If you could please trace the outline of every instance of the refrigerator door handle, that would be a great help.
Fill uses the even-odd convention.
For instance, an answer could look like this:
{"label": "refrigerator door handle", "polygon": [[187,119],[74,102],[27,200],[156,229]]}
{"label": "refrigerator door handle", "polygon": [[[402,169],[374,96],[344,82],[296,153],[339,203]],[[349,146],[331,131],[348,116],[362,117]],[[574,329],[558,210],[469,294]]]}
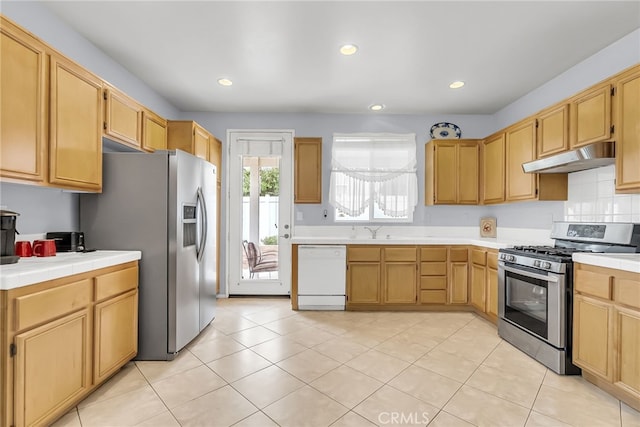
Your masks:
{"label": "refrigerator door handle", "polygon": [[207,213],[205,199],[201,187],[198,187],[197,192],[197,204],[200,208],[200,213],[201,213],[199,222],[200,234],[199,245],[198,243],[196,249],[197,259],[198,263],[201,262],[203,256],[207,238],[207,231],[208,227],[207,220]]}

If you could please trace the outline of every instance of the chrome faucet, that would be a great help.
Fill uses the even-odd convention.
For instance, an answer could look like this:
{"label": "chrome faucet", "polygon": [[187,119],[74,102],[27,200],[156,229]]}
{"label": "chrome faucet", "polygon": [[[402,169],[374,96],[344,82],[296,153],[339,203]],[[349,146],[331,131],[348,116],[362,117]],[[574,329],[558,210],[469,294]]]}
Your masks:
{"label": "chrome faucet", "polygon": [[383,226],[378,226],[377,228],[373,229],[369,227],[363,227],[366,229],[370,231],[372,236],[372,239],[376,239],[377,231]]}

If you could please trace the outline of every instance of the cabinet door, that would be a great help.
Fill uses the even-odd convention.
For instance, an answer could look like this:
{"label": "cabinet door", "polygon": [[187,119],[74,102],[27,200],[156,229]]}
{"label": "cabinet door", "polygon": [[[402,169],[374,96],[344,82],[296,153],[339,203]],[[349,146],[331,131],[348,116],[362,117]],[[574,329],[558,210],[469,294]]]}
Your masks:
{"label": "cabinet door", "polygon": [[483,141],[482,152],[482,182],[483,204],[491,204],[504,202],[505,198],[505,140],[504,133],[500,134]]}
{"label": "cabinet door", "polygon": [[472,264],[471,267],[470,294],[470,301],[471,305],[481,312],[485,312],[486,281],[486,267],[480,265]]}
{"label": "cabinet door", "polygon": [[167,150],[167,120],[148,110],[143,111],[143,127],[142,148],[147,151],[163,150]]}
{"label": "cabinet door", "polygon": [[601,141],[609,140],[611,137],[611,84],[604,84],[588,90],[573,100],[570,106],[570,147],[574,148]]}
{"label": "cabinet door", "polygon": [[454,262],[450,264],[449,278],[448,285],[448,302],[451,304],[468,304],[468,263]]}
{"label": "cabinet door", "polygon": [[347,277],[348,281],[348,291],[347,300],[349,304],[377,304],[381,302],[380,293],[380,263],[348,263],[348,273]]}
{"label": "cabinet door", "polygon": [[536,198],[536,174],[525,173],[522,168],[522,164],[536,159],[536,144],[535,137],[536,133],[534,120],[528,120],[506,130],[506,201],[532,200]]}
{"label": "cabinet door", "polygon": [[322,199],[322,138],[306,138],[296,137],[294,140],[294,202],[299,204],[304,203],[321,203]]}
{"label": "cabinet door", "polygon": [[208,160],[209,155],[208,151],[209,149],[209,140],[210,134],[203,128],[196,124],[194,128],[193,153],[196,157],[199,157],[203,159]]}
{"label": "cabinet door", "polygon": [[578,366],[607,379],[610,383],[613,377],[612,372],[612,353],[613,345],[612,339],[613,313],[612,305],[595,299],[575,294],[574,301],[573,362]]}
{"label": "cabinet door", "polygon": [[131,146],[137,148],[141,148],[142,128],[142,120],[143,110],[141,105],[121,92],[111,87],[105,90],[105,112],[104,133],[107,137]]}
{"label": "cabinet door", "polygon": [[569,149],[569,104],[562,104],[543,111],[537,118],[537,157],[542,158],[553,154],[560,153]]}
{"label": "cabinet door", "polygon": [[497,319],[498,313],[498,295],[499,289],[497,268],[492,267],[497,265],[497,254],[491,252],[488,256],[487,277],[486,282],[487,286],[486,307],[486,312]]}
{"label": "cabinet door", "polygon": [[434,141],[435,159],[434,166],[434,172],[435,204],[457,204],[457,182],[458,178],[457,159],[457,146],[455,142]]}
{"label": "cabinet door", "polygon": [[617,83],[617,89],[616,96],[617,100],[616,109],[616,190],[622,192],[631,190],[640,191],[640,143],[640,65],[632,72],[622,77]]}
{"label": "cabinet door", "polygon": [[222,150],[221,141],[211,135],[209,142],[209,162],[216,166],[217,181],[221,181],[221,176]]}
{"label": "cabinet door", "polygon": [[41,182],[45,180],[46,174],[47,98],[46,88],[47,68],[46,70],[47,58],[44,45],[39,42],[0,16],[0,50],[2,54],[0,65],[0,176],[29,181]]}
{"label": "cabinet door", "polygon": [[68,60],[52,55],[50,69],[51,76],[50,101],[50,138],[49,181],[60,186],[97,191],[101,191],[102,176],[102,83],[100,79]]}
{"label": "cabinet door", "polygon": [[616,358],[615,363],[615,368],[614,383],[618,386],[626,389],[630,389],[640,398],[640,311],[616,308],[615,313],[615,338],[614,343],[615,347],[614,354]]}
{"label": "cabinet door", "polygon": [[415,304],[417,300],[417,264],[414,262],[408,262],[404,263],[385,263],[383,268],[384,274],[384,280],[383,280],[385,292],[384,293],[385,303],[396,304]]}
{"label": "cabinet door", "polygon": [[137,312],[138,302],[138,291],[134,290],[95,305],[94,326],[94,363],[93,376],[94,384],[99,384],[137,354],[137,346],[138,316]]}
{"label": "cabinet door", "polygon": [[90,372],[91,368],[90,316],[88,307],[81,311],[66,316],[60,319],[16,336],[15,341],[17,352],[15,358],[15,426],[48,425],[62,408],[71,404],[87,392],[91,384]]}
{"label": "cabinet door", "polygon": [[478,190],[479,164],[479,148],[477,142],[461,142],[458,144],[457,159],[457,204],[477,205],[479,201]]}

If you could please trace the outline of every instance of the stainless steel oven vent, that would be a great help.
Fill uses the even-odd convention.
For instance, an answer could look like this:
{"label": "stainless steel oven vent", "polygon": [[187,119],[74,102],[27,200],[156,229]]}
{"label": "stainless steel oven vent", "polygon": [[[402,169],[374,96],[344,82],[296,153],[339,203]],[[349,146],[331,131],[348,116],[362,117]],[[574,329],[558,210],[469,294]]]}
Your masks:
{"label": "stainless steel oven vent", "polygon": [[526,173],[564,173],[590,169],[610,165],[614,163],[615,159],[615,146],[614,142],[606,142],[602,143],[596,143],[567,152],[562,153],[522,164],[523,171]]}

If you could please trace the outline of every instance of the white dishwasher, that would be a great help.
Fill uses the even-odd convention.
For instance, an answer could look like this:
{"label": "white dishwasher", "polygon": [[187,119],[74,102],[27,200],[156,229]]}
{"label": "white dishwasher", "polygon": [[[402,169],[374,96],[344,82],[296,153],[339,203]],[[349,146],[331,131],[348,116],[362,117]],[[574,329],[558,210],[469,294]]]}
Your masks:
{"label": "white dishwasher", "polygon": [[299,245],[298,250],[298,309],[303,310],[345,310],[346,281],[346,246],[324,245]]}

